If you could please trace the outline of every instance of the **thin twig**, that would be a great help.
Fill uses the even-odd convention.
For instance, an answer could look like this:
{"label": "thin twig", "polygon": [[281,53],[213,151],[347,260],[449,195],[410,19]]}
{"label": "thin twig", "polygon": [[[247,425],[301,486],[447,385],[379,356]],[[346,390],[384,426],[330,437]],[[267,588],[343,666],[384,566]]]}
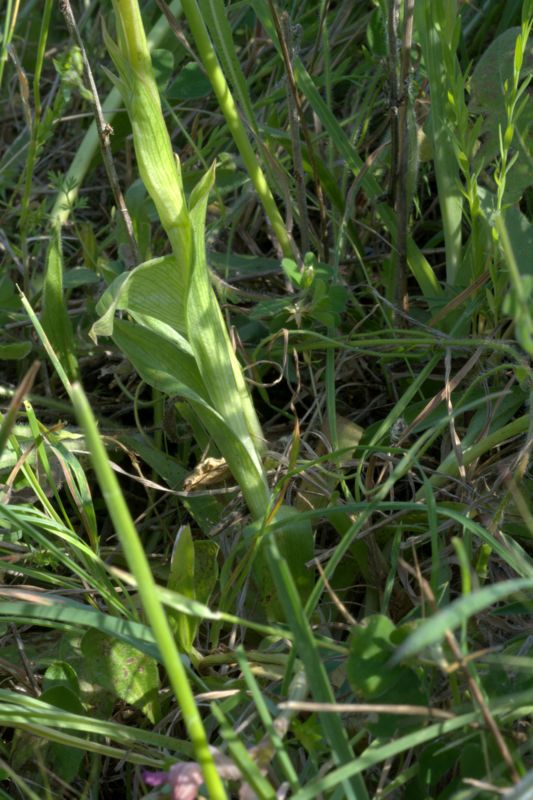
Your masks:
{"label": "thin twig", "polygon": [[315,558],[314,563],[324,584],[325,588],[341,615],[345,618],[349,625],[354,627],[358,625],[357,621],[349,612],[333,589],[318,558]]}
{"label": "thin twig", "polygon": [[132,221],[121,190],[111,151],[110,137],[113,132],[112,127],[105,120],[100,102],[96,85],[93,76],[88,57],[71,8],[69,0],[60,0],[60,8],[65,20],[70,34],[80,49],[84,66],[85,75],[93,100],[95,121],[99,136],[101,147],[102,159],[118,210],[123,220],[128,240],[128,248],[125,248],[124,257],[126,265],[130,268],[140,263],[141,257],[134,233]]}
{"label": "thin twig", "polygon": [[311,701],[287,701],[278,704],[278,709],[307,712],[330,713],[344,714],[348,713],[357,714],[389,714],[394,715],[417,716],[440,719],[453,719],[456,715],[445,710],[409,704],[377,704],[355,703],[323,703]]}
{"label": "thin twig", "polygon": [[470,358],[456,374],[455,376],[447,381],[447,385],[434,396],[426,405],[409,426],[403,431],[401,436],[396,445],[400,446],[402,442],[406,440],[417,426],[446,398],[446,391],[453,392],[461,382],[472,369],[478,364],[483,348],[479,347]]}

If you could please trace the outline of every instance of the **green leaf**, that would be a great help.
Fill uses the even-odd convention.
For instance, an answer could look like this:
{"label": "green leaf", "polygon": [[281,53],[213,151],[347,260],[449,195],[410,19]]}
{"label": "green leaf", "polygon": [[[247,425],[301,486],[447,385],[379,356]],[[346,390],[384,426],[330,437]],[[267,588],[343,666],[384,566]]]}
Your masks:
{"label": "green leaf", "polygon": [[166,91],[166,97],[170,100],[192,100],[208,96],[212,91],[211,85],[209,80],[200,66],[195,62],[191,62],[183,67],[179,74]]}
{"label": "green leaf", "polygon": [[47,668],[43,678],[43,691],[46,691],[56,686],[59,686],[68,688],[79,696],[79,684],[77,674],[74,668],[68,663],[64,661],[55,661]]}
{"label": "green leaf", "polygon": [[97,305],[97,311],[103,316],[92,326],[90,334],[94,341],[99,336],[112,336],[114,328],[114,316],[116,311],[123,310],[157,319],[179,333],[183,333],[185,329],[184,311],[185,297],[185,282],[180,268],[173,255],[169,255],[151,260],[140,265],[130,272],[119,275],[108,288]]}
{"label": "green leaf", "polygon": [[61,248],[61,231],[55,228],[52,232],[46,260],[46,269],[43,290],[42,326],[70,380],[74,380],[78,374],[78,368],[72,324],[66,308],[63,290],[63,262]]}
{"label": "green leaf", "polygon": [[[513,78],[515,48],[517,37],[520,33],[520,27],[513,27],[506,30],[490,43],[477,62],[470,79],[471,97],[471,107],[477,111],[483,110],[489,113],[495,113],[495,109],[503,108],[505,93],[504,85],[506,81],[512,82]],[[530,41],[525,51],[522,69],[522,77],[533,72],[533,42]]]}
{"label": "green leaf", "polygon": [[[273,531],[268,531],[262,535],[253,564],[253,572],[258,591],[260,605],[269,621],[279,621],[284,619],[283,609],[269,565],[267,553],[270,536],[275,537],[280,554],[284,559],[289,569],[300,597],[301,602],[305,605],[313,586],[313,569],[306,565],[314,559],[314,537],[310,520],[295,509],[287,506],[282,506],[276,516],[276,524],[282,523]],[[261,522],[248,528],[248,536],[257,536],[260,529]]]}
{"label": "green leaf", "polygon": [[197,600],[201,603],[207,604],[210,599],[218,580],[218,559],[219,547],[216,542],[209,540],[201,539],[195,541],[194,545],[195,549],[195,559],[194,586]]}
{"label": "green leaf", "polygon": [[[66,782],[72,782],[78,775],[84,756],[83,750],[52,742],[47,746],[47,761],[49,760],[50,767]],[[40,699],[43,703],[47,703],[65,711],[75,714],[84,714],[84,709],[77,692],[64,685],[55,685],[43,692]],[[71,733],[74,731],[66,731]]]}
{"label": "green leaf", "polygon": [[[195,571],[195,549],[189,525],[184,525],[179,530],[176,536],[171,561],[169,577],[167,583],[168,588],[192,600],[196,599],[194,575]],[[177,636],[181,650],[190,655],[198,624],[196,619],[169,609],[167,613],[173,630]]]}
{"label": "green leaf", "polygon": [[[144,380],[150,385],[171,396],[179,395],[187,399],[218,446],[225,456],[229,467],[235,476],[246,474],[246,480],[242,485],[243,493],[258,517],[267,508],[267,491],[262,466],[258,467],[256,460],[251,457],[250,452],[236,434],[234,429],[208,404],[202,395],[205,391],[198,374],[194,360],[172,347],[171,343],[147,329],[117,319],[114,329],[114,339]],[[157,359],[153,356],[157,352]]]}
{"label": "green leaf", "polygon": [[20,360],[26,357],[31,352],[32,346],[31,342],[13,342],[15,343],[4,344],[0,344],[0,360]]}
{"label": "green leaf", "polygon": [[83,636],[81,648],[86,660],[87,672],[91,680],[103,688],[113,692],[119,698],[142,711],[153,724],[159,719],[160,713],[158,696],[159,682],[159,675],[156,661],[130,645],[96,630],[90,630]]}
{"label": "green leaf", "polygon": [[[482,144],[476,157],[476,169],[487,164],[499,154],[499,130],[505,131],[508,122],[506,103],[509,96],[504,84],[513,82],[515,47],[520,28],[514,27],[506,30],[491,42],[478,61],[470,79],[471,95],[469,107],[471,111],[483,115],[484,121],[481,140]],[[533,148],[533,109],[530,101],[514,122],[517,132],[513,139],[513,147],[518,154],[518,158],[507,174],[504,201],[505,205],[517,203],[527,188],[533,184],[531,155]],[[533,72],[533,42],[529,40],[524,53],[521,75],[522,79]]]}
{"label": "green leaf", "polygon": [[144,381],[170,396],[191,394],[200,401],[206,399],[206,390],[193,357],[177,347],[172,342],[151,330],[142,326],[121,320],[114,321],[113,339],[135,368]]}
{"label": "green leaf", "polygon": [[151,57],[153,70],[157,85],[160,91],[164,90],[174,70],[174,57],[172,52],[166,49],[159,48],[151,50]]}
{"label": "green leaf", "polygon": [[[385,615],[374,615],[366,619],[363,624],[352,631],[350,638],[350,654],[347,665],[348,679],[355,692],[366,700],[373,700],[379,697],[383,702],[383,696],[387,693],[387,702],[416,702],[419,691],[415,691],[416,697],[407,697],[405,692],[411,688],[418,689],[414,673],[411,669],[398,667],[392,668],[388,666],[394,649],[390,638],[396,630],[394,623]],[[396,691],[391,694],[390,690],[395,687]]]}

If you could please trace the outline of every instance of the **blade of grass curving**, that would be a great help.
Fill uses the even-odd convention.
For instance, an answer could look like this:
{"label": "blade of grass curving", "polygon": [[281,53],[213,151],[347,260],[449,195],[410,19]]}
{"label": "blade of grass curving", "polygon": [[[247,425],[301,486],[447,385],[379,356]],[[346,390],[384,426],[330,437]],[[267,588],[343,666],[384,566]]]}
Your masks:
{"label": "blade of grass curving", "polygon": [[[525,433],[529,430],[530,420],[529,415],[523,415],[500,428],[464,450],[462,454],[463,463],[465,467],[475,461],[494,448],[514,437]],[[432,486],[437,487],[444,485],[450,477],[455,477],[459,475],[459,465],[455,454],[452,450],[429,479]],[[417,497],[421,497],[423,490],[419,490]]]}
{"label": "blade of grass curving", "polygon": [[[30,601],[9,599],[9,602],[0,602],[0,618],[16,620],[21,617],[26,620],[33,619],[33,624],[38,624],[42,621],[65,623],[69,625],[75,630],[86,628],[94,628],[132,645],[142,652],[161,661],[161,656],[157,648],[154,636],[149,628],[143,624],[122,618],[109,615],[74,601],[67,600],[57,595],[48,594],[44,596],[40,595]],[[5,591],[1,593],[6,595]]]}
{"label": "blade of grass curving", "polygon": [[72,497],[88,537],[89,543],[95,554],[99,554],[100,547],[96,515],[86,474],[81,464],[70,450],[59,441],[54,444],[48,443],[51,451],[60,463]]}
{"label": "blade of grass curving", "polygon": [[[317,702],[335,703],[335,698],[321,656],[314,638],[291,573],[285,560],[281,556],[275,538],[268,530],[263,534],[267,536],[266,549],[267,558],[277,592],[290,628],[294,636],[295,648],[304,666],[312,695]],[[353,763],[354,755],[339,717],[334,715],[320,714],[320,722],[334,759],[339,764]],[[355,780],[343,782],[344,797],[351,800],[366,800],[368,796],[365,784],[357,775]]]}
{"label": "blade of grass curving", "polygon": [[62,515],[56,515],[52,507],[50,517],[63,521],[67,527],[71,527],[69,518],[66,512],[59,494],[57,483],[54,477],[39,424],[31,403],[25,399],[24,405],[30,428],[33,438],[33,443],[36,453],[36,465],[37,469],[36,480],[39,485],[37,489],[41,490],[39,474],[39,467],[43,469],[48,483],[48,487],[52,490],[55,502]]}
{"label": "blade of grass curving", "polygon": [[50,359],[68,394],[71,388],[71,384],[68,376],[59,359],[56,354],[54,349],[45,331],[29,302],[24,294],[20,292],[21,301]]}
{"label": "blade of grass curving", "polygon": [[85,732],[107,737],[120,744],[130,748],[138,745],[169,750],[175,753],[189,757],[194,755],[193,748],[190,742],[182,740],[145,729],[141,729],[111,721],[69,712],[36,698],[7,690],[0,690],[1,712],[6,718],[10,712],[17,714],[19,719],[34,724],[51,725],[67,729]]}
{"label": "blade of grass curving", "polygon": [[155,582],[146,556],[116,477],[109,463],[106,451],[99,434],[93,414],[81,386],[77,383],[72,390],[71,397],[77,416],[84,431],[96,474],[104,495],[106,504],[130,568],[137,580],[139,595],[169,677],[170,683],[183,713],[184,721],[205,779],[206,786],[213,800],[225,800],[226,794],[210,751],[204,727],[167,618],[155,590]]}
{"label": "blade of grass curving", "polygon": [[[93,741],[85,737],[78,737],[61,731],[54,728],[23,721],[13,713],[3,724],[8,727],[26,731],[39,739],[60,744],[66,747],[72,747],[122,761],[128,762],[142,766],[150,766],[156,768],[163,766],[162,759],[148,753],[136,754],[128,748],[121,749]],[[0,720],[2,715],[0,710]]]}
{"label": "blade of grass curving", "polygon": [[439,739],[448,734],[480,721],[481,712],[472,712],[427,727],[414,733],[398,738],[385,745],[380,745],[378,740],[366,750],[357,758],[353,759],[351,764],[347,764],[336,769],[324,777],[313,780],[293,796],[292,800],[312,800],[340,786],[342,782],[361,773],[377,764],[384,762],[434,739]]}
{"label": "blade of grass curving", "polygon": [[[81,586],[91,586],[98,589],[99,594],[108,606],[120,614],[127,614],[127,610],[116,590],[107,577],[101,560],[89,546],[74,532],[68,528],[60,521],[47,517],[40,509],[20,504],[5,505],[0,506],[0,518],[7,522],[13,530],[22,530],[26,540],[35,542],[43,553],[51,554],[56,563],[61,565],[79,578]],[[51,540],[50,536],[60,541],[61,545]]]}
{"label": "blade of grass curving", "polygon": [[469,593],[453,601],[449,605],[426,620],[398,647],[390,662],[391,666],[397,664],[402,660],[416,654],[441,641],[448,630],[452,630],[460,626],[472,616],[480,612],[509,595],[533,589],[533,578],[520,578],[501,582]]}

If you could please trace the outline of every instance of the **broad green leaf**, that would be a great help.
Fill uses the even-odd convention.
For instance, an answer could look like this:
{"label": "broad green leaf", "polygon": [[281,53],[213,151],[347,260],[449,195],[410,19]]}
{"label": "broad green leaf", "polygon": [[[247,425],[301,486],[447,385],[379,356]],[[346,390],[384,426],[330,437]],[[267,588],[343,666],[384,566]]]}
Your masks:
{"label": "broad green leaf", "polygon": [[[171,560],[169,577],[167,583],[168,588],[192,600],[196,599],[194,575],[195,575],[195,549],[189,525],[184,525],[179,530],[175,539]],[[180,649],[188,655],[190,655],[198,622],[194,618],[169,609],[168,615],[172,628],[178,638]]]}
{"label": "broad green leaf", "polygon": [[[381,703],[427,705],[427,697],[422,688],[419,677],[412,668],[401,666],[389,667],[390,658],[394,651],[392,640],[396,630],[391,620],[383,615],[374,615],[366,619],[362,626],[358,626],[352,630],[350,638],[350,655],[347,662],[347,674],[348,680],[357,697],[367,701],[377,700]],[[392,737],[398,730],[420,725],[418,720],[398,714],[392,717],[387,714],[368,724],[374,735],[381,737]]]}
{"label": "broad green leaf", "polygon": [[[167,588],[193,601],[197,600],[201,603],[207,603],[216,584],[218,576],[218,569],[217,558],[219,548],[215,542],[206,540],[193,540],[189,526],[182,526],[176,538],[171,561],[170,573],[167,583]],[[192,646],[202,617],[196,617],[169,608],[168,613],[172,626],[178,637],[182,649],[187,655],[191,655]]]}
{"label": "broad green leaf", "polygon": [[[205,255],[205,215],[209,193],[214,181],[214,164],[193,191],[190,198],[190,214],[193,231],[194,251],[193,266],[187,296],[186,316],[188,337],[213,408],[219,413],[245,446],[259,473],[263,472],[257,449],[263,449],[260,427],[238,362],[232,348],[225,323],[211,285]],[[225,448],[221,446],[221,452],[229,461]],[[239,471],[235,474],[242,486]]]}
{"label": "broad green leaf", "polygon": [[[236,434],[232,426],[233,414],[227,422],[206,401],[202,395],[205,391],[196,369],[193,359],[174,349],[170,343],[147,329],[116,319],[113,338],[132,363],[143,379],[150,385],[171,396],[180,396],[186,398],[225,457],[231,471],[236,477],[241,476],[241,487],[246,500],[254,514],[258,517],[263,515],[268,505],[268,492],[262,466],[257,464],[257,459],[252,457],[250,451]],[[159,358],[153,357],[156,352]]]}
{"label": "broad green leaf", "polygon": [[155,78],[160,91],[164,90],[174,70],[174,54],[169,50],[161,48],[151,50],[152,65]]}
{"label": "broad green leaf", "polygon": [[43,678],[43,692],[56,686],[60,686],[68,688],[79,696],[79,684],[76,672],[72,665],[64,661],[55,661],[47,668]]}
{"label": "broad green leaf", "polygon": [[87,632],[82,639],[81,647],[85,658],[86,671],[91,679],[103,688],[113,692],[119,698],[141,710],[153,724],[158,720],[160,713],[158,696],[159,678],[157,662],[131,645],[93,629]]}
{"label": "broad green leaf", "polygon": [[[293,508],[282,505],[276,516],[276,529],[262,534],[253,564],[253,571],[259,594],[259,602],[269,621],[279,621],[283,619],[282,604],[278,595],[268,562],[267,552],[269,536],[275,537],[278,548],[288,567],[303,605],[308,598],[314,584],[313,577],[313,568],[306,565],[314,559],[314,537],[310,520]],[[257,523],[250,527],[248,535],[257,536],[262,523]]]}
{"label": "broad green leaf", "polygon": [[395,629],[394,623],[387,617],[382,615],[375,615],[366,619],[361,627],[354,628],[350,637],[350,654],[348,662],[348,678],[352,687],[366,699],[373,699],[380,696],[390,686],[397,680],[393,671],[384,669],[390,659],[393,649],[389,638]]}
{"label": "broad green leaf", "polygon": [[193,357],[175,346],[172,342],[151,330],[142,326],[122,320],[115,320],[114,324],[113,339],[135,368],[144,381],[170,396],[190,393],[202,400],[207,399],[207,393]]}
{"label": "broad green leaf", "polygon": [[[477,111],[483,110],[489,113],[494,113],[502,109],[504,103],[505,81],[511,83],[513,78],[515,47],[517,37],[520,32],[520,27],[513,27],[506,30],[490,43],[477,62],[470,79],[471,99],[471,107]],[[533,72],[533,42],[530,41],[526,47],[522,69],[522,77]]]}
{"label": "broad green leaf", "polygon": [[0,344],[0,360],[20,360],[26,357],[31,352],[32,346],[31,342],[15,342],[7,344]]}
{"label": "broad green leaf", "polygon": [[217,543],[211,540],[203,539],[195,540],[195,563],[194,582],[196,597],[199,602],[207,604],[209,601],[217,583],[218,577],[218,559],[219,547]]}
{"label": "broad green leaf", "polygon": [[[63,781],[72,782],[77,776],[84,758],[83,750],[52,742],[47,746],[47,760],[50,764],[50,768],[54,770]],[[77,692],[73,691],[70,687],[56,684],[43,692],[40,698],[43,703],[47,703],[74,714],[84,714],[84,709]]]}
{"label": "broad green leaf", "polygon": [[97,336],[112,336],[114,328],[114,317],[117,310],[124,310],[152,317],[165,323],[176,331],[184,333],[184,313],[185,287],[181,269],[173,256],[169,255],[143,263],[130,272],[119,275],[107,290],[98,303],[97,310],[103,316],[91,327],[91,336],[95,341]]}
{"label": "broad green leaf", "polygon": [[183,67],[176,78],[164,93],[168,100],[192,100],[208,96],[212,91],[210,82],[201,68],[196,62],[191,62]]}

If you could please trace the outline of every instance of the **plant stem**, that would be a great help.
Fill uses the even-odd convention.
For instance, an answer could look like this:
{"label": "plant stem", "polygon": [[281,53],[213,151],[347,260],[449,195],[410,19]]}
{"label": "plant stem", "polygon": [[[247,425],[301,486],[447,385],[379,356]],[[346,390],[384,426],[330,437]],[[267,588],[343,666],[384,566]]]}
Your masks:
{"label": "plant stem", "polygon": [[212,86],[218,102],[251,180],[262,204],[284,256],[293,257],[293,246],[290,238],[266,179],[248,138],[237,108],[212,44],[196,0],[182,0],[182,7],[193,36],[202,62]]}
{"label": "plant stem", "polygon": [[204,727],[177,647],[162,605],[156,592],[156,585],[147,558],[115,475],[109,463],[105,449],[97,428],[95,419],[86,396],[80,384],[72,386],[71,398],[81,426],[84,431],[94,467],[108,510],[130,569],[136,580],[139,594],[148,622],[151,627],[172,687],[183,714],[183,719],[195,751],[196,757],[201,767],[210,797],[216,800],[226,800],[226,794],[210,751]]}

